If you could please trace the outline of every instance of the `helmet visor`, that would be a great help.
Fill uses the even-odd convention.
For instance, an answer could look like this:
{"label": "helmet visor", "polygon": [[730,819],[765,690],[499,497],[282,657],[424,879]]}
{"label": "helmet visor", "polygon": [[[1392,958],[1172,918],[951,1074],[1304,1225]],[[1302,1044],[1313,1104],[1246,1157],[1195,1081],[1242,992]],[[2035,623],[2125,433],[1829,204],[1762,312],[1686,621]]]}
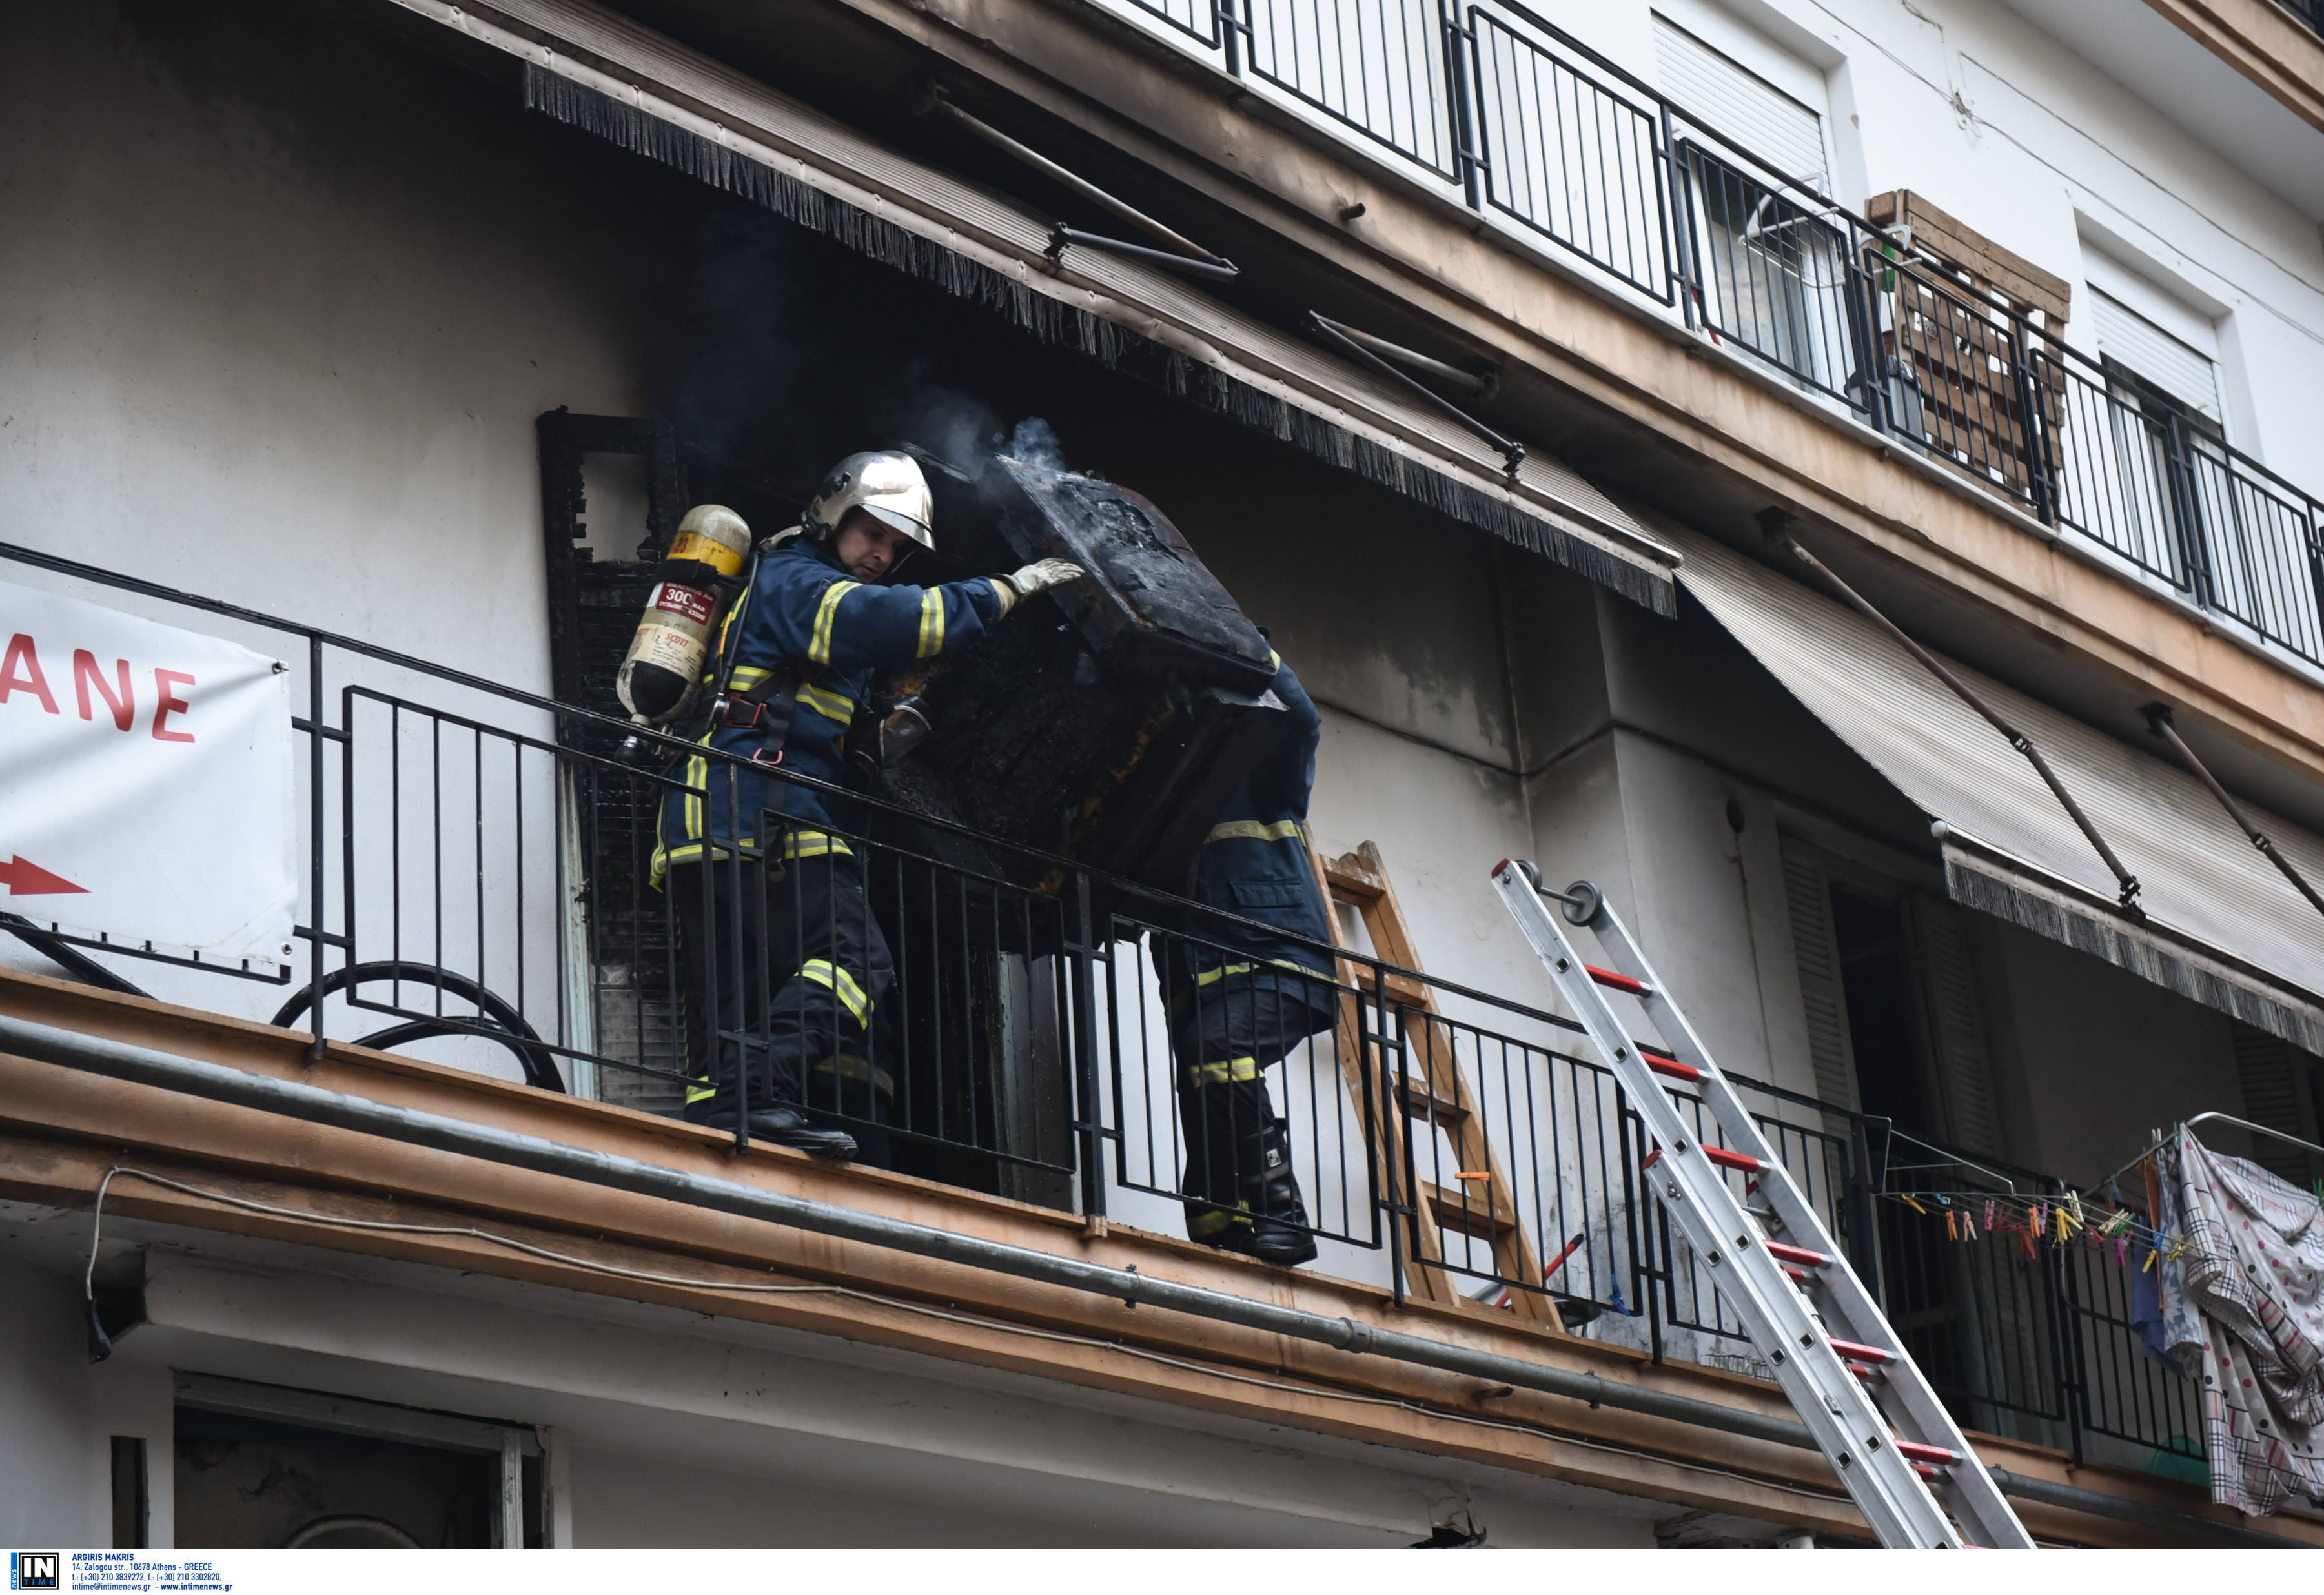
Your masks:
{"label": "helmet visor", "polygon": [[857,506],[891,529],[924,548],[933,549],[933,542],[927,526],[899,511],[866,502]]}

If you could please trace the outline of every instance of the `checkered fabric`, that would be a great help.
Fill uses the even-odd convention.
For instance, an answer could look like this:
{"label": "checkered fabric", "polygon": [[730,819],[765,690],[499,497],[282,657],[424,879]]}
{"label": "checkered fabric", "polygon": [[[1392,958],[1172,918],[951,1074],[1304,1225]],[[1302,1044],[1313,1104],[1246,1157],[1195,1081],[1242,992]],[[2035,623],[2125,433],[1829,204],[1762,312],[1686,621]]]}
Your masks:
{"label": "checkered fabric", "polygon": [[2201,1321],[2200,1382],[2206,1446],[2215,1500],[2253,1516],[2267,1515],[2294,1495],[2324,1501],[2324,1210],[2315,1198],[2247,1160],[2214,1154],[2182,1129],[2164,1160],[2187,1249],[2180,1258],[2187,1298]]}

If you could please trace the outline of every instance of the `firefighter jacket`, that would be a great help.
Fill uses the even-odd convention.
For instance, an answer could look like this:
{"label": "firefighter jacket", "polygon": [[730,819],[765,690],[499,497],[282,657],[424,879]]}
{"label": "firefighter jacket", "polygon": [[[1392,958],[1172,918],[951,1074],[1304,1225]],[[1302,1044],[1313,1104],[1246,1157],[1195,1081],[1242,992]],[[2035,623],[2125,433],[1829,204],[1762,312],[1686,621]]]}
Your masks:
{"label": "firefighter jacket", "polygon": [[[1329,946],[1332,939],[1324,905],[1309,860],[1305,825],[1321,730],[1320,715],[1290,668],[1275,656],[1277,672],[1270,689],[1285,706],[1284,727],[1262,762],[1234,795],[1209,832],[1200,855],[1193,897],[1198,901]],[[1259,981],[1273,986],[1267,969],[1333,976],[1330,958],[1288,940],[1207,921],[1194,928],[1195,936],[1231,950],[1183,942],[1185,968],[1180,974],[1200,989]],[[1284,990],[1301,989],[1301,982],[1291,979]]]}
{"label": "firefighter jacket", "polygon": [[[862,585],[852,579],[827,546],[801,537],[760,561],[756,579],[726,620],[706,685],[706,699],[729,629],[736,628],[731,690],[746,693],[789,666],[803,678],[781,754],[781,770],[839,785],[844,769],[842,742],[878,670],[973,643],[984,636],[1004,612],[991,582],[979,577],[934,587]],[[849,850],[820,828],[836,824],[825,794],[779,780],[762,765],[737,769],[730,818],[729,765],[696,754],[684,761],[678,773],[686,789],[671,789],[663,798],[652,874],[659,886],[669,865],[700,860],[707,840],[740,837],[746,857],[755,850],[761,809],[770,809],[791,823],[784,856],[793,858]],[[761,731],[715,724],[699,739],[705,745],[747,759],[764,746]]]}

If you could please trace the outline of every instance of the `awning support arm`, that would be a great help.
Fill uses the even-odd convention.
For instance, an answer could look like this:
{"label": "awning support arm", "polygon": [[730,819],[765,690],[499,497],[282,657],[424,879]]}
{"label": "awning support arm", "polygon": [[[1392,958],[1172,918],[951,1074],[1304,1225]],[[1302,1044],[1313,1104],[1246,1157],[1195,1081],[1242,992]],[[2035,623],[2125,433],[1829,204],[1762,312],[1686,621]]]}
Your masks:
{"label": "awning support arm", "polygon": [[1936,657],[1914,641],[1798,542],[1789,530],[1794,519],[1788,512],[1773,508],[1758,517],[1772,540],[1793,555],[1838,596],[1886,632],[1991,725],[2027,759],[2119,883],[2119,907],[2127,917],[2142,920],[2146,917],[2137,902],[2140,886],[2061,782],[2041,752],[2024,734],[1996,711]]}
{"label": "awning support arm", "polygon": [[1506,438],[1386,361],[1358,339],[1361,335],[1311,309],[1308,319],[1316,330],[1343,353],[1483,438],[1504,456],[1509,475],[1514,478],[1526,452],[1524,445]]}
{"label": "awning support arm", "polygon": [[2170,707],[2157,702],[2144,711],[2153,733],[2171,745],[2184,764],[2204,783],[2259,852],[2268,858],[2319,913],[2324,913],[2324,899],[2258,827],[2177,733]]}
{"label": "awning support arm", "polygon": [[1129,254],[1168,266],[1204,268],[1203,274],[1232,280],[1240,271],[1230,263],[1017,140],[961,110],[936,90],[923,103],[927,108],[1167,245],[1167,251],[1149,250],[1058,226],[1056,235],[1065,241]]}

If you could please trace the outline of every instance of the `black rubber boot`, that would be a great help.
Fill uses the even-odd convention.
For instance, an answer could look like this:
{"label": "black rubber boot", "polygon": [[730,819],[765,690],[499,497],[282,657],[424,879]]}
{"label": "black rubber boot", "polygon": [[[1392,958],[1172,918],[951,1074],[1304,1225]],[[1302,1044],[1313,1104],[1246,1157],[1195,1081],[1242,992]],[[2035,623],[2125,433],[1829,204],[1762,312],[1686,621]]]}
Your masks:
{"label": "black rubber boot", "polygon": [[1278,1267],[1296,1267],[1315,1259],[1317,1250],[1288,1155],[1287,1120],[1266,1115],[1255,1127],[1244,1126],[1236,1146],[1236,1162],[1240,1179],[1241,1205],[1252,1215],[1250,1226],[1229,1231],[1224,1245]]}
{"label": "black rubber boot", "polygon": [[[804,1151],[816,1156],[843,1161],[854,1158],[858,1150],[856,1140],[845,1131],[818,1128],[795,1106],[777,1104],[751,1111],[747,1120],[750,1138]],[[731,1132],[736,1128],[736,1112],[731,1108],[711,1112],[700,1121],[713,1128]]]}
{"label": "black rubber boot", "polygon": [[1255,1111],[1250,1103],[1250,1085],[1244,1083],[1212,1084],[1179,1093],[1180,1116],[1185,1148],[1185,1161],[1180,1188],[1185,1200],[1185,1219],[1188,1238],[1207,1245],[1241,1251],[1252,1221],[1242,1209],[1240,1185],[1236,1177],[1237,1120],[1265,1112],[1264,1104]]}

